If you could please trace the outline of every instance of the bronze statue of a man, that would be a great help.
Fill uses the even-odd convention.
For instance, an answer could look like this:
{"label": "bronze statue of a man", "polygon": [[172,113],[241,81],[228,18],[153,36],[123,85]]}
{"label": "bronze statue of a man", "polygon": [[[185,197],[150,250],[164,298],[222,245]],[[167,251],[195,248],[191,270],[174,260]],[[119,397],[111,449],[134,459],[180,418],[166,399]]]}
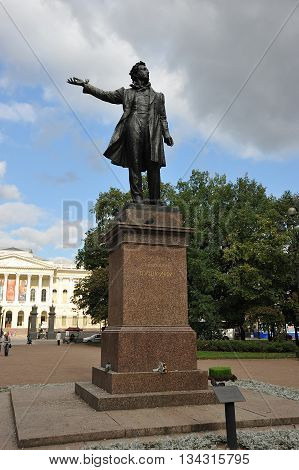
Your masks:
{"label": "bronze statue of a man", "polygon": [[129,169],[130,192],[134,203],[143,203],[142,180],[142,172],[147,171],[150,202],[156,204],[160,199],[160,167],[166,166],[163,141],[169,146],[173,146],[174,142],[169,133],[163,93],[158,93],[153,90],[149,81],[149,72],[144,62],[140,61],[134,65],[130,72],[132,83],[127,90],[123,87],[115,91],[104,91],[89,84],[89,80],[82,80],[74,77],[67,80],[69,84],[83,86],[83,93],[90,94],[103,101],[115,104],[122,104],[124,112],[114,131],[108,147],[104,154],[112,163]]}

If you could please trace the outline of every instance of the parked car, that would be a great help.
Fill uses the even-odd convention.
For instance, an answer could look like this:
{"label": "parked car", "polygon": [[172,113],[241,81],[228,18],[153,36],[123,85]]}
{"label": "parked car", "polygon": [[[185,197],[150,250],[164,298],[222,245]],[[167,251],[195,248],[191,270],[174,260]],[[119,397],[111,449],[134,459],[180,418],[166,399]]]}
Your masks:
{"label": "parked car", "polygon": [[88,337],[84,338],[83,337],[83,342],[86,343],[97,343],[101,342],[101,334],[95,334]]}

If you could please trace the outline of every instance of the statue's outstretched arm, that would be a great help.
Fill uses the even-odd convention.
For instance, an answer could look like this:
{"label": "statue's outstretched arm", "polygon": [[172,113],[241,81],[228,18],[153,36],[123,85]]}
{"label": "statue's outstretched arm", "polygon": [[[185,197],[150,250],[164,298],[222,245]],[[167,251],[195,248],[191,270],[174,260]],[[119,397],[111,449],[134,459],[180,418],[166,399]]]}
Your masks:
{"label": "statue's outstretched arm", "polygon": [[89,80],[87,79],[84,80],[74,77],[67,79],[67,83],[74,85],[81,86],[83,87],[89,83]]}
{"label": "statue's outstretched arm", "polygon": [[124,87],[114,91],[105,91],[95,87],[89,84],[89,80],[84,80],[74,77],[67,79],[67,83],[74,85],[81,86],[83,87],[83,93],[90,94],[103,101],[108,102],[112,104],[123,104],[124,98]]}

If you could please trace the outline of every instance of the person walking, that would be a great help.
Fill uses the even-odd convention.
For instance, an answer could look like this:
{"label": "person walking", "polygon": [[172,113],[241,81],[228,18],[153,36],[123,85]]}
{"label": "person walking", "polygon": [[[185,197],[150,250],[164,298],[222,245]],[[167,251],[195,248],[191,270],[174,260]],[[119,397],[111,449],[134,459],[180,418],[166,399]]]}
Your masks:
{"label": "person walking", "polygon": [[61,333],[59,330],[56,335],[57,345],[60,346],[61,337]]}
{"label": "person walking", "polygon": [[4,350],[4,355],[7,356],[8,356],[9,349],[11,348],[11,340],[7,332],[6,332],[4,336],[3,342]]}

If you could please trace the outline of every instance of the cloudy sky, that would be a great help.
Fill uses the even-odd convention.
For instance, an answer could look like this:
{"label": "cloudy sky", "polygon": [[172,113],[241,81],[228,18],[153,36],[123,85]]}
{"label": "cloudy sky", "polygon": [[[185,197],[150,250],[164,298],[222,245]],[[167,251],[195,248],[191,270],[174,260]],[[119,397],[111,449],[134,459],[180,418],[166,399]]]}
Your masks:
{"label": "cloudy sky", "polygon": [[168,167],[162,171],[162,180],[174,183],[180,178],[187,179],[194,168],[227,175],[232,181],[246,173],[266,186],[269,194],[280,195],[286,190],[298,191],[299,158],[299,111],[298,101],[299,79],[299,2],[294,0],[151,0],[25,0],[0,0],[0,249],[11,246],[33,249],[36,254],[49,258],[63,257],[72,259],[87,227],[94,223],[88,211],[100,192],[108,190],[110,186],[128,190],[127,170],[112,166],[101,154],[105,150],[114,127],[122,112],[121,107],[104,103],[82,93],[81,88],[67,85],[65,80],[71,76],[90,79],[91,83],[103,89],[113,90],[130,84],[129,70],[136,61],[143,60],[147,63],[153,88],[165,94],[169,125],[176,147],[166,149]]}

